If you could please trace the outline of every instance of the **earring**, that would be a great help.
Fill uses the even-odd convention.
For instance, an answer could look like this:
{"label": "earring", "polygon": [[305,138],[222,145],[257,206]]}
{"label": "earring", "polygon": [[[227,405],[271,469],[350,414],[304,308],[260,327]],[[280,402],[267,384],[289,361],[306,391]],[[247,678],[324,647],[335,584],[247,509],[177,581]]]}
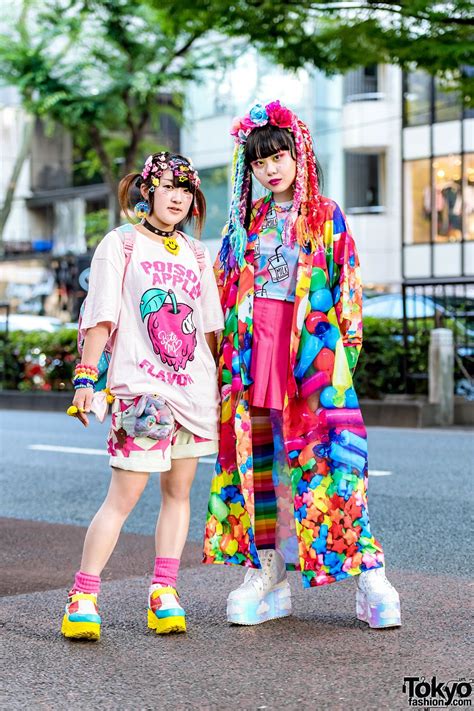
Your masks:
{"label": "earring", "polygon": [[193,217],[198,217],[200,213],[199,214],[199,209],[197,205],[197,203],[195,203],[193,208],[192,213]]}
{"label": "earring", "polygon": [[136,216],[138,219],[142,219],[146,218],[149,213],[150,209],[149,203],[146,201],[141,201],[136,204],[134,208],[134,212]]}

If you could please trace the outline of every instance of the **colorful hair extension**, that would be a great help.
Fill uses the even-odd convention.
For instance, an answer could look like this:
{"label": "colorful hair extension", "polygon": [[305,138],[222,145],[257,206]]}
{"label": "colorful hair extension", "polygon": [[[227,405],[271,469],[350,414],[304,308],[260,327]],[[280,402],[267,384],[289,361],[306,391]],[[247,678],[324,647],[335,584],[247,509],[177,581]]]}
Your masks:
{"label": "colorful hair extension", "polygon": [[[244,260],[244,256],[247,242],[247,232],[244,227],[242,213],[242,206],[246,197],[245,193],[248,192],[249,177],[246,182],[246,174],[248,170],[245,164],[244,153],[244,145],[238,144],[235,148],[233,157],[232,196],[228,221],[223,231],[223,243],[220,255],[222,263],[226,270],[232,266],[229,262],[229,246],[232,251],[236,261],[241,266]],[[243,188],[247,182],[246,189]]]}
{"label": "colorful hair extension", "polygon": [[294,187],[293,204],[285,223],[282,238],[284,244],[291,245],[297,243],[301,246],[313,250],[322,225],[323,219],[316,164],[311,136],[308,127],[291,111],[276,101],[264,106],[257,104],[241,119],[234,120],[231,132],[236,142],[232,167],[232,198],[228,222],[223,231],[223,242],[220,254],[221,263],[226,273],[232,267],[235,260],[239,266],[243,265],[247,242],[247,232],[244,226],[247,207],[247,201],[251,180],[250,172],[245,162],[245,142],[252,131],[268,123],[283,128],[288,128],[293,134],[296,150],[296,175]]}

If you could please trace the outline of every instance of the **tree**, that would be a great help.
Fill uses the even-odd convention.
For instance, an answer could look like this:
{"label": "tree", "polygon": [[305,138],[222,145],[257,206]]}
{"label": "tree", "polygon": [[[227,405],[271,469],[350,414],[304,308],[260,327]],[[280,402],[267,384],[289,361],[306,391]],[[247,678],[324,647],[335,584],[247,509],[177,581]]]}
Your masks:
{"label": "tree", "polygon": [[[343,0],[338,2],[318,0],[212,0],[214,28],[225,34],[246,39],[286,68],[295,69],[310,64],[329,74],[341,73],[357,67],[380,63],[395,64],[404,69],[419,68],[446,80],[448,86],[460,89],[467,105],[474,105],[474,78],[472,70],[474,63],[474,17],[472,11],[472,0],[454,0],[443,2],[428,0]],[[186,10],[196,21],[206,10],[209,0],[181,0],[181,17]],[[175,3],[171,0],[145,0],[170,12]]]}
{"label": "tree", "polygon": [[[226,49],[215,43],[199,41],[209,28],[205,11],[194,21],[179,22],[179,4],[171,13],[129,0],[45,0],[38,2],[25,0],[23,6],[9,24],[8,31],[0,36],[0,78],[4,83],[18,87],[26,112],[44,119],[51,126],[58,125],[69,131],[84,155],[90,174],[99,171],[110,188],[111,196],[115,197],[120,176],[137,168],[141,162],[149,128],[165,110],[178,118],[181,113],[183,87],[186,81],[197,78],[201,70],[209,68],[216,59],[223,62]],[[162,94],[172,97],[171,105],[160,102]]]}

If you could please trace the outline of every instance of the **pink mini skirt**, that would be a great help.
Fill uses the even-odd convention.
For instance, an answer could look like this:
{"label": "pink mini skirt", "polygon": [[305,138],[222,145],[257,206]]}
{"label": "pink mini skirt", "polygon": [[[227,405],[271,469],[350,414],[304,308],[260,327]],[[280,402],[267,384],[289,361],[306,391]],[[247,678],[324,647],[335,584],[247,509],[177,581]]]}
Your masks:
{"label": "pink mini skirt", "polygon": [[254,299],[252,356],[250,374],[253,381],[249,391],[250,403],[255,407],[270,408],[282,411],[287,384],[289,360],[291,329],[294,306],[293,302],[258,297]]}

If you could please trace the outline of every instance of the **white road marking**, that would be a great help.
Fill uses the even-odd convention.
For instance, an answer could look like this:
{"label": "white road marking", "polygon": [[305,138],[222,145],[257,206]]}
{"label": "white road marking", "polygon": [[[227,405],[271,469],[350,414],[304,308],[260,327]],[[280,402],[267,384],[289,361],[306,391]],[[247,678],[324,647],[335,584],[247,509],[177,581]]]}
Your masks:
{"label": "white road marking", "polygon": [[[39,451],[56,452],[61,453],[100,456],[109,456],[108,451],[97,449],[60,446],[54,445],[38,444],[28,445],[28,449]],[[392,475],[393,472],[386,470],[369,470],[369,476],[374,477],[382,477]],[[216,457],[203,457],[199,459],[201,463],[211,464],[215,465]]]}
{"label": "white road marking", "polygon": [[39,451],[60,452],[60,453],[75,454],[89,455],[100,456],[110,456],[107,451],[100,449],[94,449],[74,447],[69,447],[52,445],[38,444],[33,445],[29,445],[28,449]]}

